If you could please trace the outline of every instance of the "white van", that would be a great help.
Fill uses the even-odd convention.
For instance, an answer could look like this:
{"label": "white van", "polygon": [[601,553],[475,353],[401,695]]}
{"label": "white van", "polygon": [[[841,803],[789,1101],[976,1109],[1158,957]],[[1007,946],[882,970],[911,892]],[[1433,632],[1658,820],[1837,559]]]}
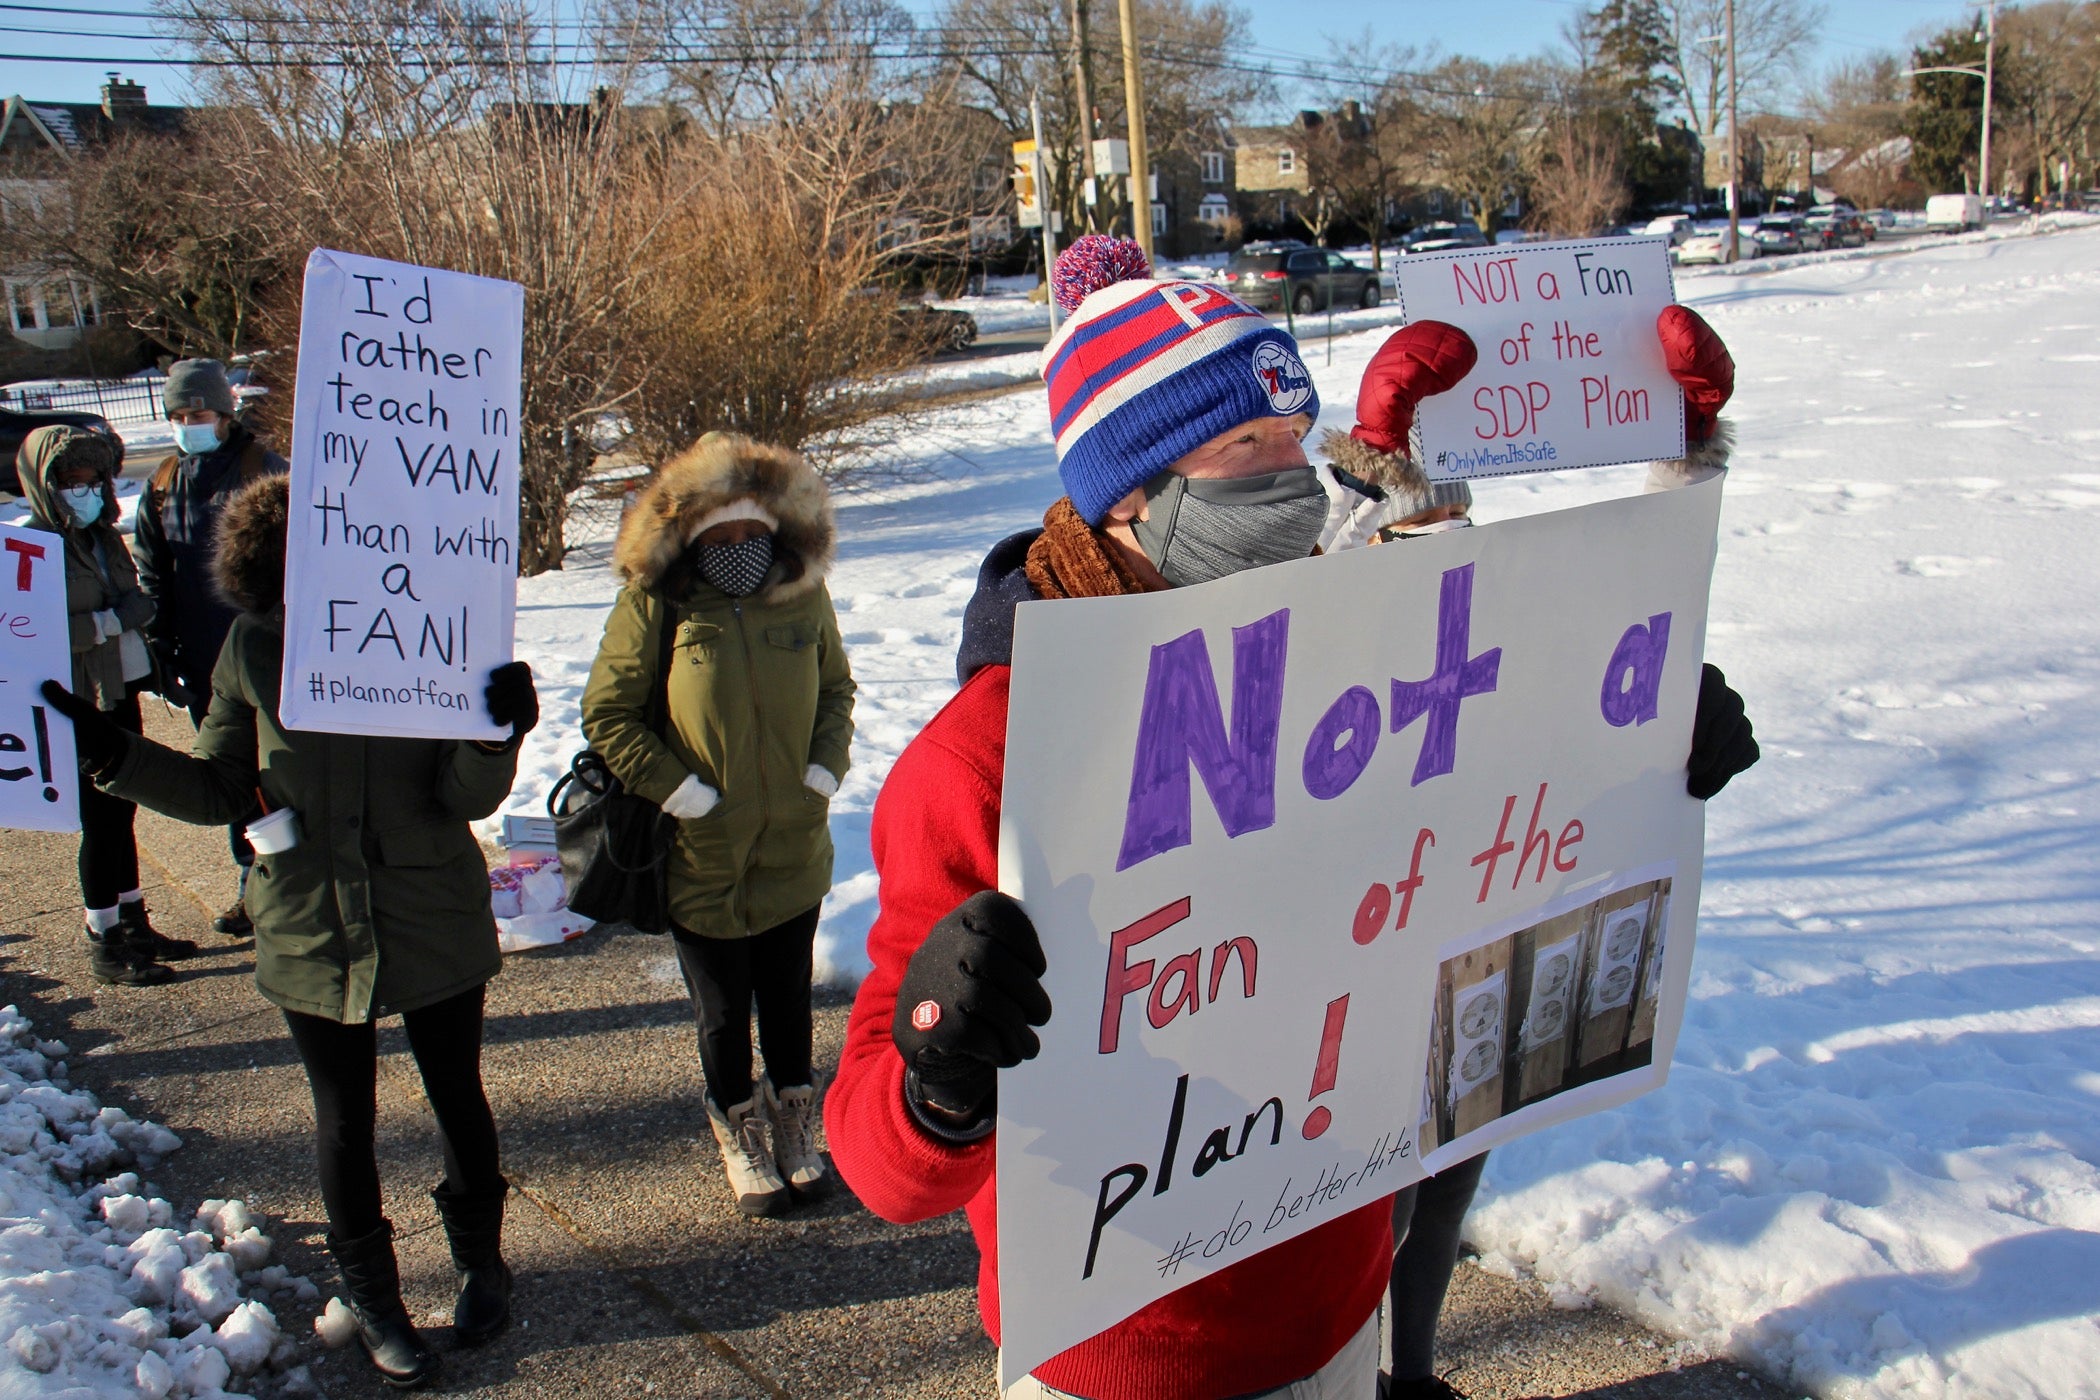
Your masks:
{"label": "white van", "polygon": [[1983,198],[1976,194],[1951,193],[1930,196],[1926,204],[1925,217],[1927,230],[1931,232],[1954,232],[1982,228],[1985,220]]}

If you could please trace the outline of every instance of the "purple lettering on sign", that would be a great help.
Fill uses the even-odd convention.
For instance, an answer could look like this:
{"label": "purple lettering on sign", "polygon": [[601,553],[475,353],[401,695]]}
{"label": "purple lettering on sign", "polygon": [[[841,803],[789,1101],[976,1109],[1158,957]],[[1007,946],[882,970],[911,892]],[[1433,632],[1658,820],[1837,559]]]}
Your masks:
{"label": "purple lettering on sign", "polygon": [[1470,606],[1475,565],[1469,564],[1444,572],[1440,591],[1435,669],[1423,681],[1392,680],[1390,732],[1398,733],[1418,717],[1427,716],[1422,745],[1411,779],[1411,786],[1454,770],[1459,709],[1466,698],[1496,691],[1502,648],[1496,647],[1470,657]]}
{"label": "purple lettering on sign", "polygon": [[1610,660],[1601,689],[1600,701],[1603,717],[1612,727],[1643,724],[1658,717],[1660,688],[1669,639],[1671,613],[1653,614],[1645,625],[1633,624],[1622,636]]}
{"label": "purple lettering on sign", "polygon": [[[1309,795],[1327,801],[1344,793],[1364,771],[1376,748],[1382,722],[1375,694],[1363,686],[1351,686],[1329,707],[1308,738],[1302,762],[1303,783]],[[1336,743],[1346,735],[1346,743]]]}
{"label": "purple lettering on sign", "polygon": [[1270,827],[1275,821],[1275,773],[1290,611],[1285,608],[1233,632],[1233,709],[1229,739],[1204,634],[1200,629],[1153,648],[1144,693],[1117,871],[1192,841],[1190,766],[1195,766],[1228,837]]}

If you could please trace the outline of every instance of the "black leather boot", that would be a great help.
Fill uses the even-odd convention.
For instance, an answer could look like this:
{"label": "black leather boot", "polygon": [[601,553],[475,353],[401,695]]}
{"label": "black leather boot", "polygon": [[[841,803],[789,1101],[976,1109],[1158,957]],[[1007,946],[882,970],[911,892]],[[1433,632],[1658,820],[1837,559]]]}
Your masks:
{"label": "black leather boot", "polygon": [[120,925],[102,932],[87,926],[85,933],[89,946],[91,972],[98,982],[110,985],[140,987],[163,985],[175,976],[172,969],[138,952]]}
{"label": "black leather boot", "polygon": [[448,1237],[453,1261],[462,1279],[454,1310],[455,1337],[462,1345],[473,1346],[488,1342],[507,1325],[514,1277],[501,1255],[501,1230],[509,1183],[500,1178],[496,1190],[477,1193],[457,1192],[447,1180],[431,1192]]}
{"label": "black leather boot", "polygon": [[200,950],[194,941],[165,935],[153,926],[143,901],[119,902],[118,909],[119,927],[134,950],[150,961],[166,962],[196,957]]}
{"label": "black leather boot", "polygon": [[359,1326],[359,1338],[372,1364],[388,1387],[413,1390],[434,1378],[440,1370],[440,1359],[415,1329],[402,1301],[391,1223],[383,1223],[377,1230],[353,1240],[341,1240],[331,1231],[326,1242],[343,1276],[351,1307]]}

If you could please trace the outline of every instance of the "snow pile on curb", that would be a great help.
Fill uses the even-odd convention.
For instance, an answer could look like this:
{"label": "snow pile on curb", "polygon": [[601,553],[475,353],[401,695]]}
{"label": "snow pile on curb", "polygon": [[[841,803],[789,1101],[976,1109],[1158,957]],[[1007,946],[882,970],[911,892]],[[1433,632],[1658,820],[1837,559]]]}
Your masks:
{"label": "snow pile on curb", "polygon": [[278,1293],[303,1302],[318,1296],[311,1283],[267,1262],[273,1245],[242,1201],[208,1200],[182,1229],[170,1202],[151,1194],[132,1167],[150,1170],[182,1143],[168,1128],[101,1105],[92,1093],[69,1087],[64,1043],[39,1039],[30,1021],[10,1004],[0,1008],[0,1395],[58,1394],[76,1400],[107,1396],[218,1400],[236,1378],[293,1363],[297,1344],[280,1330],[272,1309],[256,1295]]}

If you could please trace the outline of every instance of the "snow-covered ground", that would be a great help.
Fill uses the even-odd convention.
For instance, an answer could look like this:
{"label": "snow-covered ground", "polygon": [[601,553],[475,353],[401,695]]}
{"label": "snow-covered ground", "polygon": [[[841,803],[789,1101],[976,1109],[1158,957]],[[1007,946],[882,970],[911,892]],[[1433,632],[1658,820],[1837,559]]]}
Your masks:
{"label": "snow-covered ground", "polygon": [[[310,1303],[317,1293],[310,1283],[267,1261],[273,1247],[241,1201],[206,1201],[181,1229],[171,1203],[152,1194],[138,1176],[182,1143],[159,1124],[137,1121],[68,1084],[65,1044],[40,1039],[13,1005],[0,1008],[0,1397],[63,1396],[70,1400],[134,1400],[140,1396],[213,1399],[238,1394],[238,1378],[294,1364],[298,1347],[280,1329],[267,1298]],[[286,1392],[301,1390],[302,1372],[285,1377]]]}
{"label": "snow-covered ground", "polygon": [[[1723,518],[1709,653],[1746,695],[1767,756],[1709,807],[1710,853],[1692,1002],[1670,1085],[1630,1106],[1498,1151],[1469,1230],[1490,1267],[1535,1274],[1572,1302],[1594,1297],[1823,1395],[2100,1396],[2100,642],[2091,620],[2100,589],[2100,228],[2024,237],[2002,226],[1898,256],[1804,258],[1751,275],[1683,276],[1678,287],[1726,336],[1741,369],[1732,415],[1742,435]],[[839,877],[818,938],[821,975],[849,985],[861,974],[876,888],[867,845],[869,807],[894,757],[953,691],[953,649],[980,558],[1001,535],[1032,525],[1058,492],[1043,399],[1026,390],[940,409],[924,429],[909,481],[845,495],[834,594],[860,686],[855,766],[833,807]],[[546,720],[531,739],[513,809],[533,810],[577,743],[576,704],[612,590],[601,541],[521,589],[520,652],[541,672]],[[1637,490],[1639,468],[1518,478],[1481,486],[1475,518],[1487,522]],[[1382,337],[1374,331],[1305,346],[1333,427],[1349,424],[1356,378]]]}

